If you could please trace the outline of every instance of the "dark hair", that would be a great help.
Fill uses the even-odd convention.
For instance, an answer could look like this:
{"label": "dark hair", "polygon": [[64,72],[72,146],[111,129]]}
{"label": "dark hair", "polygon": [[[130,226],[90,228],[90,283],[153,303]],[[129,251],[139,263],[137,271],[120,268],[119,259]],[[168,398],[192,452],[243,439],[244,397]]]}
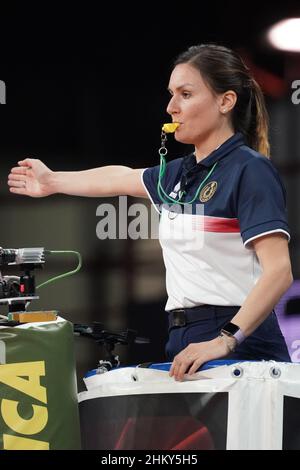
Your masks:
{"label": "dark hair", "polygon": [[270,148],[268,134],[268,115],[263,94],[261,88],[251,75],[249,69],[238,54],[234,51],[224,46],[213,44],[202,44],[200,45],[192,46],[187,50],[179,55],[175,61],[174,66],[179,64],[188,63],[197,69],[201,74],[203,78],[214,93],[219,94],[224,93],[229,90],[233,90],[237,95],[237,101],[232,111],[232,122],[235,132],[241,132],[244,136],[248,145],[269,158]]}

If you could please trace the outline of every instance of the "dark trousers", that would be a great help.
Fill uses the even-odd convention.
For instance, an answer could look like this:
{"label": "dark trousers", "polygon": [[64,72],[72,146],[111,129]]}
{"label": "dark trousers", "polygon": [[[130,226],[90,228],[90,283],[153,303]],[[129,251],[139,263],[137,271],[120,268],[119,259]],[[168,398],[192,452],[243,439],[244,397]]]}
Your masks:
{"label": "dark trousers", "polygon": [[[175,355],[192,343],[202,342],[212,340],[218,336],[223,326],[232,319],[240,308],[235,306],[229,307],[225,307],[209,305],[205,305],[191,309],[184,309],[187,323],[185,326],[172,326],[172,313],[169,314],[169,339],[166,348],[167,361],[172,361]],[[235,352],[227,356],[228,359],[249,360],[259,361],[260,360],[273,360],[281,362],[292,362],[275,313],[273,310],[271,313],[259,327],[236,348]]]}

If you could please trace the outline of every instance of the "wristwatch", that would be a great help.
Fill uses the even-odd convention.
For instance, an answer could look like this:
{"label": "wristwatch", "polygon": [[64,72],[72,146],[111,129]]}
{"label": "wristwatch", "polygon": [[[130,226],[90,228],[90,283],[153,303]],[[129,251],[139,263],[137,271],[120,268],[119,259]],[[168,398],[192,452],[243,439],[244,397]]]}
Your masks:
{"label": "wristwatch", "polygon": [[231,322],[227,322],[229,323],[225,324],[221,331],[221,335],[226,335],[226,336],[235,338],[237,345],[241,344],[244,341],[245,337],[241,330],[238,326]]}

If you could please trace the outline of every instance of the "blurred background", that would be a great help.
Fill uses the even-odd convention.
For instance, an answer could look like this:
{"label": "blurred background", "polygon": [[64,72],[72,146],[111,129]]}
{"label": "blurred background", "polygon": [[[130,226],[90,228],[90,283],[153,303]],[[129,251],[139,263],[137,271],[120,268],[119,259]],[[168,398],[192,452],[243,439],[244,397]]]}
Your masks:
{"label": "blurred background", "polygon": [[[64,9],[51,3],[51,7],[43,5],[30,12],[27,7],[17,7],[13,15],[3,12],[1,33],[0,78],[6,84],[6,105],[0,107],[1,140],[0,145],[1,246],[7,248],[39,246],[55,250],[77,250],[83,255],[83,267],[79,274],[39,290],[40,300],[31,304],[32,309],[58,309],[62,317],[72,322],[87,324],[97,320],[112,330],[136,329],[139,335],[150,338],[150,344],[135,344],[130,347],[117,346],[123,364],[164,361],[164,345],[167,335],[164,307],[166,300],[164,267],[158,240],[98,240],[95,227],[101,218],[95,213],[101,203],[113,203],[118,211],[118,198],[82,198],[57,195],[42,199],[31,199],[10,194],[7,185],[7,176],[12,166],[25,157],[39,158],[53,170],[79,170],[111,164],[141,168],[157,165],[161,124],[167,120],[168,81],[173,59],[190,45],[206,42],[217,42],[236,49],[248,64],[264,91],[270,116],[270,132],[272,160],[282,177],[288,193],[288,214],[292,237],[290,244],[295,284],[277,306],[284,330],[289,336],[289,347],[294,360],[298,360],[300,344],[300,280],[299,220],[300,172],[300,91],[300,35],[290,25],[282,36],[290,43],[274,47],[267,38],[268,29],[282,20],[300,17],[299,1],[286,1],[280,5],[269,2],[223,2],[206,5],[188,1],[181,5],[163,4],[152,8],[146,4],[134,7],[130,4],[110,5],[86,3]],[[75,337],[79,391],[83,389],[82,376],[89,370],[95,368],[104,351],[88,338]],[[37,283],[74,268],[77,259],[66,256],[48,259],[42,272],[36,272]],[[185,155],[189,149],[169,139],[168,145],[170,158]]]}

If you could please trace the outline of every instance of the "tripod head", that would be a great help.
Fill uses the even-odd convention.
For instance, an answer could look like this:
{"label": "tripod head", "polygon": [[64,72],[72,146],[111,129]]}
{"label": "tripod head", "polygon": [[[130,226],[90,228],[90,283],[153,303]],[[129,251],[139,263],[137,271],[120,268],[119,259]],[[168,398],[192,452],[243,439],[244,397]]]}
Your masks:
{"label": "tripod head", "polygon": [[119,356],[114,354],[114,349],[117,344],[128,345],[135,343],[141,344],[150,342],[148,338],[137,337],[137,331],[131,329],[121,332],[114,332],[105,329],[103,324],[98,322],[93,322],[92,326],[78,324],[74,324],[74,334],[84,336],[93,339],[99,344],[104,346],[105,352],[104,360],[99,360],[99,366],[97,370],[98,373],[103,373],[120,366]]}

